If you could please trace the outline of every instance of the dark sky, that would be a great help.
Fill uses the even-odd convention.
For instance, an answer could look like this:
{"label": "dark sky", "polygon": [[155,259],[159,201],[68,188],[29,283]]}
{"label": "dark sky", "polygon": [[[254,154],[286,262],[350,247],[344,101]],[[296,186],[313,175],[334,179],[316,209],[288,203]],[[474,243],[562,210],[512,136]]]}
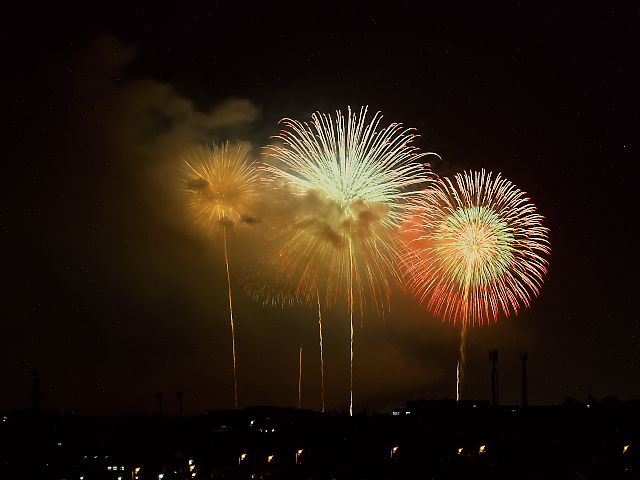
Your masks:
{"label": "dark sky", "polygon": [[[635,186],[638,145],[637,57],[639,10],[614,6],[553,8],[513,6],[505,8],[436,7],[373,2],[359,8],[345,1],[339,8],[318,2],[287,7],[236,5],[197,10],[177,4],[167,9],[124,7],[70,9],[19,7],[4,12],[2,22],[3,189],[1,214],[3,231],[2,333],[0,337],[0,410],[28,408],[32,369],[40,370],[45,408],[86,414],[152,412],[155,392],[164,392],[171,413],[175,391],[184,390],[186,413],[232,406],[232,385],[224,268],[220,248],[189,224],[175,188],[175,172],[185,145],[227,139],[249,141],[257,152],[277,130],[281,117],[305,119],[314,111],[365,105],[420,131],[417,146],[443,156],[432,167],[441,175],[479,167],[501,172],[529,193],[551,228],[551,269],[539,298],[517,317],[470,331],[466,397],[486,399],[489,395],[487,349],[499,348],[503,403],[519,401],[519,350],[529,350],[530,403],[559,403],[566,397],[640,397],[640,330],[635,300],[638,270]],[[453,396],[458,332],[422,310],[406,294],[396,292],[387,319],[365,318],[365,329],[356,329],[356,408],[386,409],[413,398]],[[240,403],[294,405],[297,401],[297,352],[304,346],[304,407],[320,407],[316,314],[312,310],[264,308],[244,295],[235,274]],[[345,309],[338,306],[326,313],[327,396],[330,408],[346,409],[348,399],[348,325]],[[244,250],[236,245],[231,258],[242,257]]]}

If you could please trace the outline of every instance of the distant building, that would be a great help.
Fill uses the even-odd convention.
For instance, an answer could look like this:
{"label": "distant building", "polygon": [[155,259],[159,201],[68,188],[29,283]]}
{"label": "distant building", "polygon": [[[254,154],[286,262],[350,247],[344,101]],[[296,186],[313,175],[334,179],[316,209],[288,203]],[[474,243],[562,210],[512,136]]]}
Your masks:
{"label": "distant building", "polygon": [[392,411],[393,416],[421,415],[428,414],[435,412],[441,412],[444,410],[466,410],[478,408],[485,408],[489,407],[489,402],[484,400],[462,400],[458,401],[451,399],[441,399],[437,400],[427,399],[407,401],[404,408],[397,408]]}

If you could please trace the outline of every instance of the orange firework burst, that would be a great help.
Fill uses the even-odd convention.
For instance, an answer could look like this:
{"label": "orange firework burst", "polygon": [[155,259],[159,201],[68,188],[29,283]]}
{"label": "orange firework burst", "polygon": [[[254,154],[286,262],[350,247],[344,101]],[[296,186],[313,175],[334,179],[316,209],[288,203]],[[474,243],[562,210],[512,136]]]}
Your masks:
{"label": "orange firework burst", "polygon": [[239,222],[254,223],[255,219],[250,214],[256,206],[259,194],[259,179],[253,164],[249,159],[248,149],[243,146],[225,144],[208,148],[200,147],[194,150],[186,161],[183,173],[184,192],[189,196],[190,205],[195,213],[197,222],[205,223],[209,228],[219,224],[222,229],[228,293],[233,362],[234,392],[234,404],[237,409],[239,405],[238,396],[235,327],[233,309],[229,258],[227,244],[227,230]]}
{"label": "orange firework burst", "polygon": [[259,178],[253,164],[249,159],[249,151],[244,145],[231,145],[227,143],[222,145],[209,147],[196,147],[185,160],[182,173],[184,189],[188,196],[190,205],[196,216],[196,221],[212,227],[217,225],[230,226],[240,222],[252,223],[253,219],[251,215],[256,206],[259,193]]}
{"label": "orange firework burst", "polygon": [[471,324],[482,324],[497,320],[498,316],[516,314],[521,306],[528,306],[531,298],[538,294],[547,270],[550,249],[547,228],[542,225],[544,219],[522,191],[508,180],[483,171],[456,174],[454,181],[445,177],[431,184],[411,206],[412,220],[407,234],[411,237],[405,244],[403,262],[410,290],[437,315],[454,323]]}

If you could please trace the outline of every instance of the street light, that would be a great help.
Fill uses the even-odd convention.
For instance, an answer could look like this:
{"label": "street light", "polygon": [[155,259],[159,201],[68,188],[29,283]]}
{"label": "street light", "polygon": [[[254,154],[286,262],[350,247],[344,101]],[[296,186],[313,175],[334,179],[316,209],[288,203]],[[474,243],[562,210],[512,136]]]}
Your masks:
{"label": "street light", "polygon": [[479,454],[482,454],[486,453],[486,445],[481,445],[479,449]]}
{"label": "street light", "polygon": [[623,454],[626,453],[629,448],[630,445],[625,445],[623,448]]}
{"label": "street light", "polygon": [[274,455],[269,455],[267,458],[268,463],[272,463],[273,458],[274,460]]}
{"label": "street light", "polygon": [[462,446],[460,449],[459,447],[457,451],[458,455],[462,455],[463,450]]}
{"label": "street light", "polygon": [[391,448],[390,453],[390,458],[393,459],[399,447],[397,446],[395,446]]}
{"label": "street light", "polygon": [[138,478],[138,476],[137,476],[141,469],[141,467],[137,467],[133,469],[131,473],[131,479],[134,480]]}
{"label": "street light", "polygon": [[243,453],[239,456],[238,463],[239,465],[244,461],[247,456],[247,453]]}
{"label": "street light", "polygon": [[297,464],[299,464],[299,456],[303,453],[304,449],[299,449],[296,451],[295,462]]}

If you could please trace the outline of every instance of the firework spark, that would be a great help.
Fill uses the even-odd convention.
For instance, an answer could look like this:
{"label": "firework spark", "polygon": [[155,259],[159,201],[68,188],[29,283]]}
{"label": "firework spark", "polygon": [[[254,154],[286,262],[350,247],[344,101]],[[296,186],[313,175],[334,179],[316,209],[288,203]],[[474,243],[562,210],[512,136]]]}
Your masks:
{"label": "firework spark", "polygon": [[247,147],[226,144],[209,148],[197,147],[185,161],[183,170],[184,190],[188,196],[190,205],[195,214],[196,223],[204,223],[208,228],[221,227],[222,231],[228,291],[229,309],[232,344],[234,388],[234,404],[237,409],[239,404],[238,397],[235,324],[234,320],[229,257],[228,252],[228,229],[241,222],[250,224],[256,221],[250,214],[254,209],[258,199],[259,178],[250,159]]}
{"label": "firework spark", "polygon": [[409,287],[421,302],[426,302],[429,309],[446,320],[462,324],[461,357],[458,373],[460,381],[463,377],[464,357],[464,335],[466,326],[494,322],[502,315],[516,314],[522,306],[528,306],[532,297],[538,294],[546,274],[550,249],[547,228],[543,226],[543,218],[524,193],[508,180],[483,170],[456,175],[454,180],[443,178],[431,184],[410,206],[412,222],[408,229],[411,237],[404,249],[403,262]]}
{"label": "firework spark", "polygon": [[272,175],[272,187],[287,199],[292,219],[278,232],[273,243],[280,246],[276,255],[278,276],[290,281],[310,299],[320,291],[327,305],[340,298],[348,302],[351,333],[350,352],[350,413],[353,414],[353,317],[356,296],[362,313],[365,304],[374,306],[380,314],[388,304],[390,283],[401,278],[396,268],[397,228],[403,217],[405,203],[413,194],[408,188],[430,180],[429,166],[415,162],[422,156],[412,144],[414,137],[413,130],[396,123],[380,129],[381,114],[377,113],[369,121],[365,107],[357,114],[349,109],[346,117],[339,110],[334,117],[319,113],[313,114],[310,124],[288,119],[282,120],[284,127],[277,139],[279,143],[266,147],[266,154],[271,158],[265,169]]}
{"label": "firework spark", "polygon": [[272,256],[276,255],[272,250],[273,244],[270,240],[269,232],[265,233],[266,240],[257,259],[246,255],[242,267],[241,280],[244,291],[255,301],[267,307],[282,308],[304,306],[313,306],[307,293],[300,290],[290,281],[273,275],[273,271],[278,261]]}

